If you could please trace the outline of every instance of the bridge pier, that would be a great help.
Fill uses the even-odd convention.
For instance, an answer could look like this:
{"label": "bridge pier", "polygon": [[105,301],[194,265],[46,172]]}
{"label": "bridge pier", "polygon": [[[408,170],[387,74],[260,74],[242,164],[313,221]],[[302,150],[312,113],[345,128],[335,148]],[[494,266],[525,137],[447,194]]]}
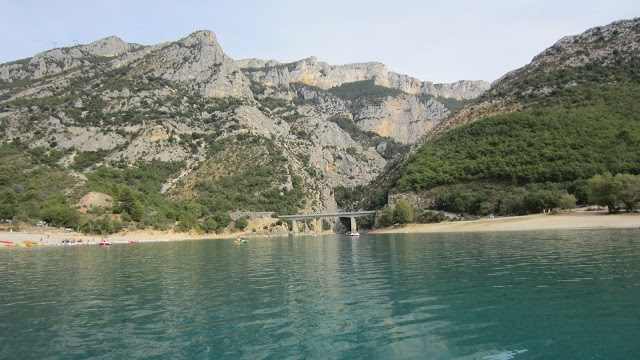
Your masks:
{"label": "bridge pier", "polygon": [[351,229],[352,233],[357,231],[356,217],[362,217],[376,214],[376,211],[356,211],[354,212],[332,213],[311,214],[291,215],[280,215],[279,218],[284,220],[288,220],[292,222],[291,231],[292,234],[298,234],[299,232],[298,224],[296,220],[304,220],[308,219],[313,221],[312,225],[315,232],[322,232],[322,218],[350,218]]}

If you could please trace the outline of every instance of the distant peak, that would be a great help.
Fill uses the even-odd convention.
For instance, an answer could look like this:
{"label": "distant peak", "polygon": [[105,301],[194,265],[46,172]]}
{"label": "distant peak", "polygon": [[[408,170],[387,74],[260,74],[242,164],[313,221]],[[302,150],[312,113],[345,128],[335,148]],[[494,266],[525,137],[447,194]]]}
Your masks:
{"label": "distant peak", "polygon": [[253,58],[248,58],[250,59],[245,59],[237,60],[236,63],[239,67],[243,69],[250,68],[262,68],[276,66],[281,65],[281,63],[275,60],[264,60]]}
{"label": "distant peak", "polygon": [[215,37],[215,33],[213,31],[209,30],[198,30],[191,34],[190,36],[196,35],[205,36],[211,36]]}
{"label": "distant peak", "polygon": [[102,45],[106,44],[113,45],[127,44],[127,42],[126,42],[120,38],[112,35],[99,40],[94,41],[87,45],[87,46],[98,45]]}
{"label": "distant peak", "polygon": [[201,30],[197,31],[182,39],[182,42],[188,45],[199,43],[206,43],[218,45],[217,38],[214,32],[207,30]]}
{"label": "distant peak", "polygon": [[116,36],[111,36],[95,41],[83,47],[84,50],[96,56],[116,56],[129,51],[132,45],[128,43]]}

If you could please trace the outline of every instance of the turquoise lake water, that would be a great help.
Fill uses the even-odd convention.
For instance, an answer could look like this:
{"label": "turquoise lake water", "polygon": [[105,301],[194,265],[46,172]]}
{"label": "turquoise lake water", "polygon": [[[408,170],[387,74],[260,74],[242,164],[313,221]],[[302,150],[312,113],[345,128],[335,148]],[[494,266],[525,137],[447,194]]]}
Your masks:
{"label": "turquoise lake water", "polygon": [[446,234],[364,235],[355,240],[345,236],[262,238],[235,245],[232,240],[188,241],[164,243],[116,244],[109,248],[87,246],[1,249],[0,254],[0,359],[418,359],[640,359],[640,229],[618,230]]}

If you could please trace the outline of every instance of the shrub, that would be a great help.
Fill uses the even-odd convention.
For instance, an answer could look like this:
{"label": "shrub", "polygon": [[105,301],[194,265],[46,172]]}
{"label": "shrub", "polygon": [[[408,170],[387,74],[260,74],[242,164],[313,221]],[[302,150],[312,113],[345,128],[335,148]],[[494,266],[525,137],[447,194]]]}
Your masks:
{"label": "shrub", "polygon": [[235,224],[235,228],[238,229],[243,230],[248,226],[248,222],[247,218],[244,218],[244,217],[237,220],[236,220]]}
{"label": "shrub", "polygon": [[200,226],[207,233],[214,233],[219,226],[218,222],[212,217],[206,217],[208,218],[204,219]]}
{"label": "shrub", "polygon": [[75,228],[79,227],[80,215],[77,210],[65,203],[46,203],[39,213],[41,219],[53,226]]}
{"label": "shrub", "polygon": [[395,221],[394,210],[389,208],[382,210],[380,217],[379,223],[381,227],[387,227],[393,225]]}
{"label": "shrub", "polygon": [[418,221],[421,223],[439,223],[444,221],[448,218],[447,217],[443,212],[425,211],[418,217]]}
{"label": "shrub", "polygon": [[414,221],[414,214],[413,209],[411,205],[407,200],[403,199],[399,199],[396,203],[396,208],[394,213],[394,217],[397,222],[401,224],[405,224],[410,223]]}

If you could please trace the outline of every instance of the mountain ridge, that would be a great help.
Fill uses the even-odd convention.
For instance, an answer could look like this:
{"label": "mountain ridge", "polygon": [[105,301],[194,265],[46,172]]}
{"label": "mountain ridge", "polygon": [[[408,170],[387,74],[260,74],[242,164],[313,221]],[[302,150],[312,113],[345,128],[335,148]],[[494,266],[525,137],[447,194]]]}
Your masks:
{"label": "mountain ridge", "polygon": [[[428,81],[421,81],[412,77],[389,71],[384,64],[375,62],[359,63],[340,65],[330,65],[325,62],[319,62],[316,57],[312,57],[287,64],[272,60],[266,61],[254,58],[238,60],[234,60],[237,66],[244,70],[257,70],[266,68],[289,67],[294,66],[303,70],[312,70],[313,73],[303,73],[299,75],[294,75],[294,80],[287,79],[282,81],[267,81],[267,85],[287,85],[294,82],[302,82],[308,85],[320,87],[325,90],[349,82],[365,80],[374,80],[377,85],[394,88],[414,95],[425,94],[447,98],[466,99],[473,99],[489,88],[490,83],[480,80],[461,80],[451,83],[435,83]],[[209,30],[199,30],[179,40],[146,46],[132,43],[128,43],[116,36],[111,36],[97,40],[86,45],[78,45],[71,47],[51,49],[37,54],[33,57],[0,64],[0,80],[15,80],[22,79],[30,75],[29,71],[18,69],[28,61],[28,65],[33,65],[35,61],[41,64],[40,59],[45,58],[59,62],[63,62],[65,66],[59,66],[48,69],[42,69],[36,74],[37,78],[73,68],[81,64],[78,60],[84,57],[91,57],[112,58],[125,53],[137,50],[142,50],[147,53],[172,44],[182,43],[187,47],[197,45],[208,39],[210,45],[217,49],[212,54],[215,63],[224,54],[218,43],[215,33]],[[339,76],[351,79],[328,79],[324,75],[324,81],[316,73],[334,70]],[[353,75],[345,75],[341,69],[348,71],[361,73]],[[314,77],[315,81],[300,81]],[[122,61],[115,66],[123,66]]]}
{"label": "mountain ridge", "polygon": [[[637,55],[640,51],[640,17],[631,19],[615,21],[609,24],[588,29],[579,34],[566,36],[560,39],[555,43],[534,57],[530,63],[520,68],[512,70],[491,83],[491,87],[470,105],[443,120],[435,129],[422,139],[422,143],[431,140],[453,128],[493,115],[519,111],[527,107],[528,102],[521,101],[526,98],[535,98],[539,95],[543,97],[551,93],[552,89],[543,86],[536,88],[531,84],[517,84],[519,78],[529,76],[534,72],[545,72],[545,67],[553,66],[560,69],[583,66],[588,63],[602,63],[607,64],[617,57],[632,54]],[[605,42],[610,46],[601,46]],[[514,91],[520,91],[519,95]]]}
{"label": "mountain ridge", "polygon": [[306,59],[291,63],[285,64],[272,60],[267,61],[256,59],[245,59],[237,61],[238,65],[244,70],[252,74],[255,81],[263,81],[271,86],[284,85],[291,83],[299,82],[326,90],[339,86],[345,83],[368,80],[373,80],[374,84],[395,89],[414,95],[422,94],[459,99],[471,99],[477,97],[489,88],[489,83],[485,81],[462,80],[452,83],[443,83],[437,84],[427,81],[421,81],[412,77],[389,71],[384,64],[376,62],[356,63],[341,65],[329,65],[313,56]]}
{"label": "mountain ridge", "polygon": [[[236,61],[226,55],[212,32],[201,30],[176,41],[148,46],[128,44],[117,38],[99,40],[89,47],[56,49],[31,58],[0,65],[0,129],[5,137],[0,153],[4,158],[0,194],[11,201],[14,218],[31,219],[72,203],[92,190],[112,195],[115,204],[105,214],[85,217],[89,232],[109,215],[127,226],[166,228],[176,226],[183,230],[222,229],[230,212],[247,210],[282,213],[296,212],[313,213],[337,210],[338,204],[382,175],[384,167],[395,167],[399,191],[419,189],[462,181],[480,181],[495,174],[502,183],[525,184],[530,180],[519,172],[509,172],[508,167],[522,161],[528,142],[539,134],[528,133],[529,139],[520,139],[521,126],[530,126],[543,134],[562,120],[574,128],[585,110],[575,112],[572,107],[594,109],[593,113],[615,118],[633,107],[601,108],[596,101],[625,101],[635,96],[637,39],[631,36],[629,47],[624,42],[640,28],[635,19],[585,32],[582,40],[562,40],[534,59],[534,65],[515,70],[493,84],[465,81],[449,84],[434,84],[391,72],[381,63],[329,65],[313,57],[288,64],[252,59]],[[574,173],[561,167],[562,149],[575,155],[592,151],[578,140],[566,147],[558,129],[541,140],[529,158],[546,160],[545,166],[520,164],[520,170],[530,166],[532,178],[570,180]],[[620,138],[626,141],[614,151],[634,149],[635,129],[623,123],[602,130],[608,140]],[[499,200],[482,199],[470,202],[472,211],[497,209]],[[42,173],[34,179],[65,178],[40,189],[26,174]],[[572,64],[574,56],[588,56],[589,62],[560,68],[555,63]],[[508,149],[508,153],[497,159],[482,158],[498,149]],[[493,120],[470,129],[463,125],[487,117]],[[369,194],[391,189],[376,181]],[[616,91],[600,94],[597,85],[605,79],[605,87]],[[589,129],[598,123],[593,116],[586,116]],[[614,164],[620,169],[633,168],[628,161]],[[593,156],[614,163],[615,159],[598,153]],[[445,163],[459,156],[464,161],[454,164]],[[594,163],[587,172],[600,169],[600,163]],[[495,129],[504,129],[504,142]],[[479,133],[487,139],[469,140]],[[460,135],[466,136],[465,141],[451,140]],[[487,123],[496,123],[498,128],[486,128]],[[412,159],[406,166],[402,156]],[[551,149],[537,148],[548,143]],[[544,122],[531,122],[544,116]],[[482,145],[479,140],[493,141]]]}
{"label": "mountain ridge", "polygon": [[[394,199],[405,193],[410,198],[422,193],[420,202],[448,211],[487,215],[493,211],[509,214],[543,210],[536,205],[524,204],[525,200],[543,203],[550,199],[573,196],[580,203],[587,201],[585,186],[587,178],[605,172],[638,174],[640,170],[637,166],[640,155],[636,150],[640,136],[636,104],[640,101],[640,17],[589,29],[580,34],[564,37],[532,59],[531,63],[510,72],[492,84],[491,88],[469,105],[442,120],[403,157],[396,159],[374,184],[378,188],[386,187]],[[388,201],[383,194],[378,194],[377,203]],[[509,206],[517,203],[517,209]]]}
{"label": "mountain ridge", "polygon": [[[113,36],[84,45],[49,50],[29,58],[0,65],[0,130],[4,136],[1,153],[25,166],[3,170],[12,175],[0,180],[0,188],[12,202],[13,216],[34,220],[46,206],[70,206],[91,191],[102,192],[116,199],[105,215],[86,215],[85,221],[102,221],[108,215],[126,225],[165,228],[184,222],[184,228],[203,228],[204,220],[224,223],[222,214],[236,211],[319,212],[338,210],[335,195],[370,182],[388,162],[429,131],[449,113],[467,101],[441,97],[448,94],[467,99],[489,83],[457,83],[448,88],[435,86],[434,94],[422,92],[423,83],[406,76],[401,78],[422,93],[415,95],[401,90],[397,80],[402,76],[389,72],[383,64],[332,66],[310,58],[285,65],[265,62],[262,69],[240,67],[254,62],[238,62],[225,54],[212,31],[197,31],[178,40],[147,46],[127,43]],[[40,188],[25,173],[39,171],[45,176],[65,176],[66,181],[57,181],[50,187]],[[48,205],[26,197],[24,193],[35,194]]]}

